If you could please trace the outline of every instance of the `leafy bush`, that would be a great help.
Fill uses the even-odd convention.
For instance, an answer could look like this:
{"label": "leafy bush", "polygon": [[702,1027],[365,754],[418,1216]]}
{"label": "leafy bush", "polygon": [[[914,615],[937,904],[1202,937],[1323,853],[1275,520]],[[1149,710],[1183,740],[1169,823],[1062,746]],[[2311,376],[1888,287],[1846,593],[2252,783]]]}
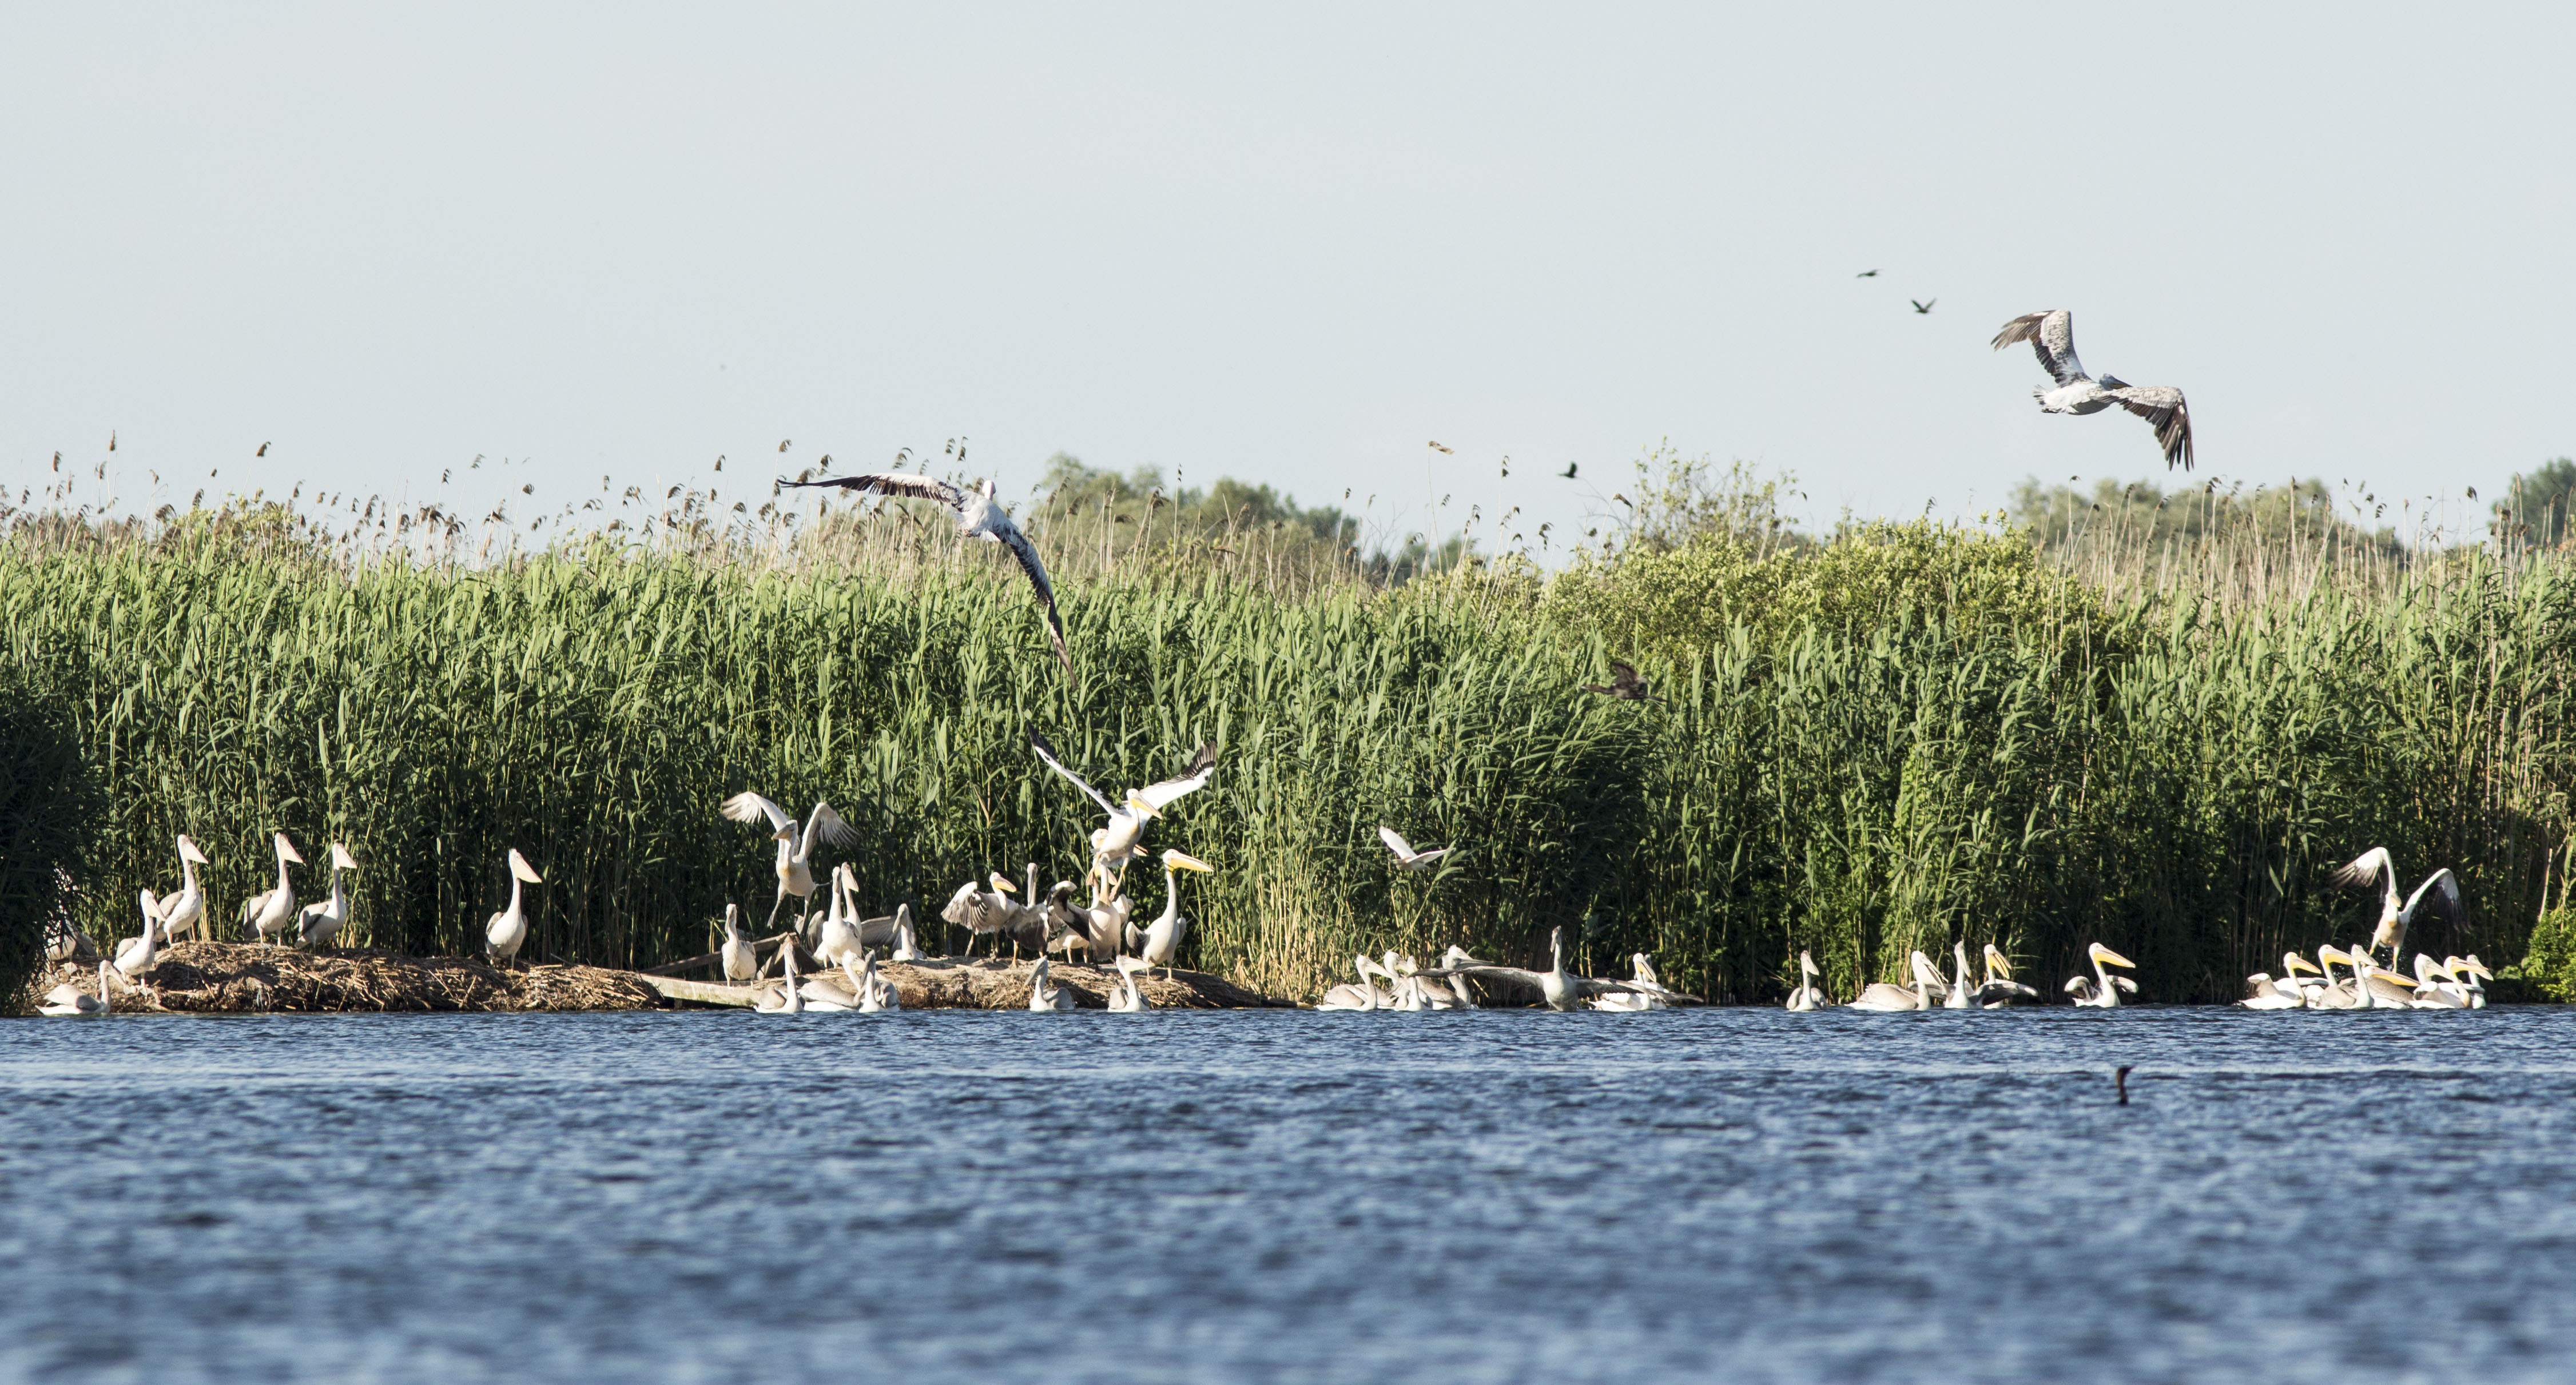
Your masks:
{"label": "leafy bush", "polygon": [[48,927],[71,916],[71,883],[80,877],[86,833],[97,820],[97,807],[72,720],[57,702],[37,695],[32,679],[17,673],[0,677],[0,1009],[14,1005],[40,964]]}

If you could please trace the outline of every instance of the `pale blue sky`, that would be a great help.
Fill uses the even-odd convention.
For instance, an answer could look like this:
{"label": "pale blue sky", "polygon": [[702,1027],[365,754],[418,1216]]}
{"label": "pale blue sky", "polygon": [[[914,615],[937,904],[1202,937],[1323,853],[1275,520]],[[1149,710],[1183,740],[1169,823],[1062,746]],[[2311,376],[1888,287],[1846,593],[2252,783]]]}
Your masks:
{"label": "pale blue sky", "polygon": [[[2576,113],[2564,91],[2576,15],[2569,7],[2268,6],[1294,6],[1264,17],[1237,7],[10,7],[0,52],[0,475],[36,484],[55,449],[87,468],[117,431],[120,495],[140,501],[154,469],[179,501],[217,465],[222,486],[284,488],[298,478],[422,499],[475,453],[524,459],[539,502],[704,476],[718,453],[741,483],[828,451],[843,467],[970,436],[973,467],[1024,491],[1049,453],[1280,483],[1310,503],[1375,493],[1382,523],[1418,525],[1428,489],[1569,524],[1590,497],[1549,474],[1571,459],[1610,482],[1652,441],[1797,472],[1813,513],[1968,513],[2026,476],[2162,475],[2147,427],[2128,417],[2042,418],[2029,354],[1992,355],[1986,339],[2016,312],[2069,306],[2088,366],[2189,391],[2205,476],[2366,478],[2386,497],[2482,490],[2576,443],[2568,322],[2576,307]],[[1458,449],[1424,475],[1428,438]]]}

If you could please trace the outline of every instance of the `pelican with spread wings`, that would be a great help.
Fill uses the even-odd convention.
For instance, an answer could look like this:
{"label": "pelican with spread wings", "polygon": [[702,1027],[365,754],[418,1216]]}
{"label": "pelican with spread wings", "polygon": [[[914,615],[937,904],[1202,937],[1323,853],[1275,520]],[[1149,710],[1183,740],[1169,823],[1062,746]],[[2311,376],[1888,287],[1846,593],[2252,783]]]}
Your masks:
{"label": "pelican with spread wings", "polygon": [[845,848],[857,844],[858,835],[827,802],[818,801],[802,828],[780,805],[748,789],[724,801],[721,814],[736,822],[757,823],[766,819],[778,844],[775,870],[780,886],[766,927],[772,926],[790,893],[805,901],[810,914],[810,897],[818,885],[811,866],[816,844],[824,842]]}
{"label": "pelican with spread wings", "polygon": [[1585,1008],[1585,1001],[1604,995],[1650,995],[1668,1004],[1697,1004],[1697,998],[1670,992],[1653,983],[1607,981],[1575,975],[1566,969],[1561,927],[1551,932],[1551,969],[1545,972],[1488,964],[1452,964],[1418,973],[1429,980],[1457,977],[1536,988],[1548,1008],[1559,1011],[1573,1011]]}
{"label": "pelican with spread wings", "polygon": [[2025,341],[2031,344],[2041,364],[2054,380],[2054,388],[2034,387],[2034,396],[2044,412],[2083,415],[2099,412],[2116,405],[2150,422],[2169,467],[2178,464],[2187,471],[2193,468],[2192,432],[2184,395],[2178,388],[2167,386],[2133,386],[2106,372],[2097,380],[2083,369],[2072,342],[2071,311],[2060,309],[2026,314],[2007,322],[1991,343],[1996,350]]}
{"label": "pelican with spread wings", "polygon": [[1217,751],[1213,744],[1203,744],[1181,774],[1141,789],[1130,790],[1122,803],[1113,803],[1063,764],[1051,745],[1033,729],[1028,735],[1031,748],[1047,766],[1083,792],[1108,814],[1107,825],[1091,833],[1096,869],[1123,871],[1124,863],[1148,855],[1140,842],[1146,824],[1178,799],[1206,785],[1216,763]]}
{"label": "pelican with spread wings", "polygon": [[957,514],[960,533],[1008,547],[1027,576],[1040,603],[1054,652],[1070,677],[1070,664],[1051,582],[1037,551],[997,498],[995,483],[988,478],[972,491],[923,474],[888,472],[809,481],[777,480],[780,488],[831,487],[872,495],[932,500],[947,506]]}

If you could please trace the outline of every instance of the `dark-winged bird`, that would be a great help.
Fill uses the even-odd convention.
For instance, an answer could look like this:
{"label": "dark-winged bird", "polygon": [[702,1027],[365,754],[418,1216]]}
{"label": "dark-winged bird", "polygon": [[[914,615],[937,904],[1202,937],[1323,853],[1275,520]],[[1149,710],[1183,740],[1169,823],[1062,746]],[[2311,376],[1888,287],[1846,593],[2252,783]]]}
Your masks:
{"label": "dark-winged bird", "polygon": [[2169,467],[2178,464],[2188,471],[2193,467],[2192,433],[2183,392],[2171,386],[2132,386],[2107,372],[2098,381],[2085,372],[2071,341],[2071,311],[2050,310],[2022,315],[2008,322],[1993,340],[1995,350],[2027,340],[2055,382],[2055,388],[2035,388],[2033,393],[2044,412],[2081,415],[2099,412],[2115,404],[2150,422]]}
{"label": "dark-winged bird", "polygon": [[1607,696],[1619,700],[1643,702],[1661,700],[1650,695],[1648,682],[1640,676],[1631,664],[1615,660],[1611,662],[1612,680],[1609,684],[1586,684],[1583,690],[1589,693]]}
{"label": "dark-winged bird", "polygon": [[1558,475],[1565,479],[1574,479],[1577,474],[1578,462],[1570,462],[1566,470]]}
{"label": "dark-winged bird", "polygon": [[830,487],[876,495],[925,499],[940,502],[957,512],[960,533],[1003,545],[1014,555],[1036,592],[1053,648],[1069,677],[1071,670],[1051,582],[1033,545],[996,498],[996,484],[988,478],[972,491],[926,475],[889,472],[810,481],[778,480],[780,488]]}
{"label": "dark-winged bird", "polygon": [[1917,314],[1928,315],[1937,299],[1926,301],[1909,300]]}

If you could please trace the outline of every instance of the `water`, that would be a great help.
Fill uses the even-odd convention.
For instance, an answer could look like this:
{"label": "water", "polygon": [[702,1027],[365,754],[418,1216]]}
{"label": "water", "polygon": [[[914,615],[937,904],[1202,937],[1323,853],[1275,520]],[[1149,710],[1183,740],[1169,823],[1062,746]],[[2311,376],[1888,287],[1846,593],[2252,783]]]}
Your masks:
{"label": "water", "polygon": [[[750,1380],[896,1369],[947,1377],[1132,1380],[1665,1378],[1806,1381],[1933,1379],[2565,1379],[2576,1361],[2576,1010],[2327,1014],[2060,1010],[1872,1017],[1728,1010],[1627,1015],[1007,1014],[178,1017],[6,1024],[0,1064],[11,1130],[0,1151],[0,1377],[183,1380]],[[2134,1063],[2131,1106],[2114,1105],[2110,1068]]]}

